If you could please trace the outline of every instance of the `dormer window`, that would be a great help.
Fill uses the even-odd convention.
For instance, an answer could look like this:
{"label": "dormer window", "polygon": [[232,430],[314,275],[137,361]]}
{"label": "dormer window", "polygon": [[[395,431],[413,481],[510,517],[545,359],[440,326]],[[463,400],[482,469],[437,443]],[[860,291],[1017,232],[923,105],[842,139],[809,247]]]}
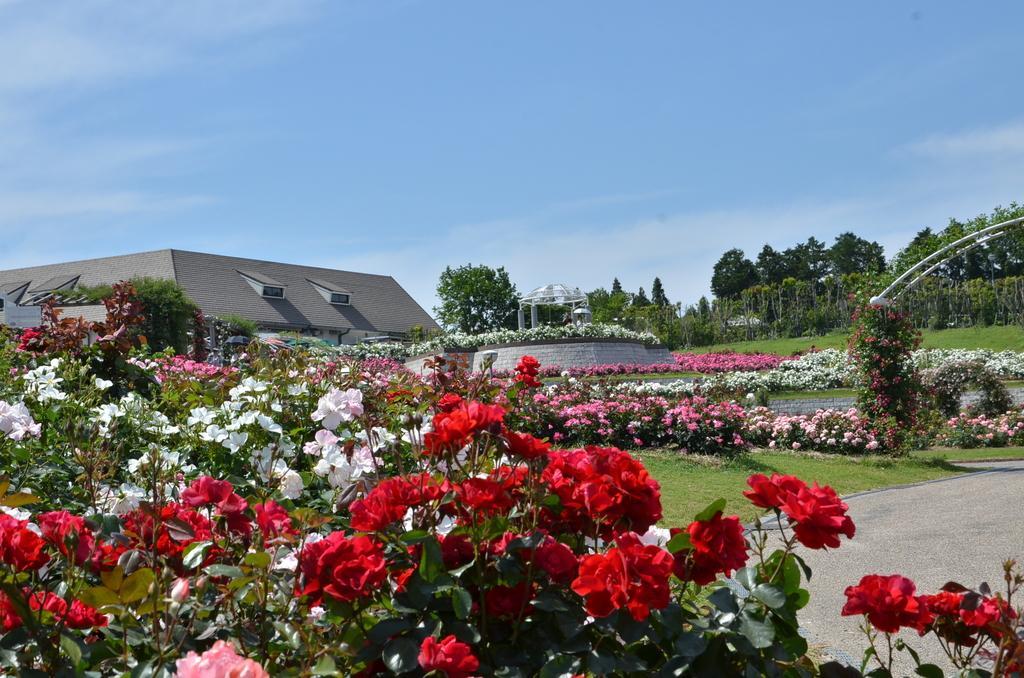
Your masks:
{"label": "dormer window", "polygon": [[257,271],[245,270],[238,270],[238,272],[250,287],[264,298],[275,299],[281,299],[285,297],[285,291],[286,285],[263,273]]}
{"label": "dormer window", "polygon": [[329,303],[336,306],[351,306],[351,293],[338,284],[320,279],[307,279],[317,292]]}

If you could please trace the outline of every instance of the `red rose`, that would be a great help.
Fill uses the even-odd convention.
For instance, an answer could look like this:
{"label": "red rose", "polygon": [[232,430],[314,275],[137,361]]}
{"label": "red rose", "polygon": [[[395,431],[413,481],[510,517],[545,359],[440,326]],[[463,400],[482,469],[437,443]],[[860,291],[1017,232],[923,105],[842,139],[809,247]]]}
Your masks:
{"label": "red rose", "polygon": [[439,400],[437,404],[437,409],[441,412],[450,412],[456,408],[464,402],[463,398],[460,395],[452,393],[445,393]]}
{"label": "red rose", "polygon": [[365,498],[352,503],[349,508],[351,516],[350,524],[353,529],[366,532],[381,531],[404,517],[409,508],[417,507],[440,500],[446,492],[429,474],[419,474],[410,476],[389,478],[373,488]]}
{"label": "red rose", "polygon": [[62,598],[49,591],[37,592],[29,592],[27,590],[29,607],[33,610],[49,612],[53,615],[55,623],[74,629],[82,629],[108,626],[107,617],[96,610],[76,599],[72,601],[70,605]]}
{"label": "red rose", "polygon": [[424,446],[427,454],[437,454],[448,451],[457,451],[472,442],[474,436],[485,431],[495,434],[501,433],[505,411],[500,405],[489,405],[475,401],[463,402],[448,412],[441,412],[433,418],[433,430],[424,435]]}
{"label": "red rose", "polygon": [[544,457],[548,455],[551,449],[550,444],[544,441],[538,439],[528,434],[523,434],[507,431],[505,437],[508,445],[508,449],[511,454],[522,459],[530,460]]}
{"label": "red rose", "polygon": [[605,553],[585,557],[580,564],[578,577],[572,582],[572,589],[584,599],[587,612],[595,617],[606,617],[617,609],[626,608],[635,620],[642,621],[648,617],[651,609],[662,609],[669,604],[669,586],[668,581],[673,569],[673,557],[665,550],[653,545],[644,545],[635,533],[625,533],[617,538],[616,545]]}
{"label": "red rose", "polygon": [[244,513],[248,506],[247,501],[239,495],[234,493],[232,484],[228,481],[218,480],[208,476],[202,476],[194,481],[181,495],[182,503],[195,508],[211,505],[215,506],[218,514],[226,518],[230,531],[248,535],[251,531],[251,523]]}
{"label": "red rose", "polygon": [[855,526],[852,520],[846,513],[848,505],[841,501],[833,489],[829,486],[819,487],[816,482],[812,487],[806,487],[797,492],[788,496],[781,508],[795,524],[793,528],[797,540],[810,549],[835,548],[840,546],[839,534],[843,534],[848,538],[854,538]]}
{"label": "red rose", "polygon": [[806,487],[805,483],[795,476],[781,475],[774,472],[770,479],[762,474],[751,475],[746,481],[752,489],[742,493],[756,506],[767,509],[780,509],[788,496]]}
{"label": "red rose", "polygon": [[45,551],[46,541],[30,529],[27,521],[18,520],[5,513],[0,513],[0,562],[8,565],[19,571],[35,570],[48,562],[51,558]]}
{"label": "red rose", "polygon": [[418,661],[424,672],[438,671],[448,678],[467,678],[479,668],[479,661],[473,654],[470,646],[457,640],[454,635],[449,635],[439,641],[432,636],[426,637],[422,643],[418,657]]}
{"label": "red rose", "polygon": [[532,598],[533,586],[528,587],[526,582],[521,582],[515,586],[496,586],[487,590],[484,598],[487,616],[504,619],[514,619],[529,612],[530,608],[528,602]]}
{"label": "red rose", "polygon": [[13,605],[7,595],[0,591],[0,632],[7,633],[21,626],[22,622]]}
{"label": "red rose", "polygon": [[323,539],[305,546],[299,555],[299,563],[305,586],[301,589],[302,594],[310,597],[310,604],[317,604],[325,594],[342,602],[350,602],[359,598],[372,596],[386,579],[387,571],[382,549],[379,545],[367,536],[346,537],[342,532],[333,532]]}
{"label": "red rose", "polygon": [[865,615],[869,623],[880,631],[888,633],[898,632],[901,627],[913,628],[922,634],[931,621],[931,616],[925,603],[922,598],[914,595],[916,588],[912,581],[899,575],[865,575],[857,585],[847,587],[845,591],[847,601],[842,610],[842,616]]}
{"label": "red rose", "polygon": [[440,538],[442,558],[446,569],[451,570],[455,569],[472,561],[474,557],[474,548],[470,539],[467,535],[461,534],[454,535],[450,534]]}
{"label": "red rose", "polygon": [[125,532],[131,539],[135,547],[147,551],[155,549],[158,554],[172,560],[178,570],[181,565],[180,557],[185,548],[190,544],[197,541],[209,541],[212,536],[212,523],[204,516],[180,503],[169,503],[159,508],[159,525],[156,525],[150,509],[137,509],[126,514],[122,520]]}
{"label": "red rose", "polygon": [[505,487],[503,483],[487,478],[471,478],[456,486],[456,505],[462,513],[473,520],[478,516],[484,518],[509,511],[514,504],[514,500]]}
{"label": "red rose", "polygon": [[702,586],[711,583],[719,573],[729,576],[737,569],[742,568],[746,564],[748,544],[744,536],[743,526],[737,516],[723,517],[719,510],[709,521],[695,521],[687,528],[692,548],[675,553],[675,574],[684,581],[692,581]]}
{"label": "red rose", "polygon": [[582,449],[551,452],[542,476],[550,491],[560,499],[561,510],[557,513],[546,510],[543,515],[545,526],[553,532],[590,532],[591,526],[597,523],[603,536],[607,537],[621,530],[630,530],[642,533],[662,518],[659,485],[649,474],[642,464],[627,453],[615,448],[603,448],[591,446]]}
{"label": "red rose", "polygon": [[515,380],[520,383],[529,388],[538,388],[543,385],[536,377],[539,375],[540,364],[534,356],[524,355],[515,368]]}
{"label": "red rose", "polygon": [[254,509],[257,524],[265,540],[299,534],[292,525],[291,519],[287,511],[273,500],[269,500],[264,503],[255,505]]}
{"label": "red rose", "polygon": [[63,555],[67,557],[73,556],[75,563],[81,565],[87,561],[93,551],[95,544],[93,532],[86,524],[84,519],[73,515],[65,510],[42,513],[36,517],[36,521],[45,539],[56,548]]}
{"label": "red rose", "polygon": [[570,582],[576,577],[579,563],[576,555],[568,546],[560,542],[551,540],[539,547],[536,551],[534,562],[547,574],[552,581],[562,584],[566,584]]}

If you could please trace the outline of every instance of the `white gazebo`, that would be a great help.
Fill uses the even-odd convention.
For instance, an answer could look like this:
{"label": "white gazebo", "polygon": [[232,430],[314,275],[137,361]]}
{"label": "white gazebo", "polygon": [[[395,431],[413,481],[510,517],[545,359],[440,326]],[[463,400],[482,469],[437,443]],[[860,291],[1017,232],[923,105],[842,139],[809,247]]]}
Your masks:
{"label": "white gazebo", "polygon": [[588,304],[588,296],[577,287],[573,287],[563,284],[548,284],[533,290],[519,300],[518,324],[520,329],[525,329],[525,309],[529,306],[531,321],[530,328],[538,327],[538,319],[537,306],[554,305],[569,306],[574,324],[590,324],[592,317]]}

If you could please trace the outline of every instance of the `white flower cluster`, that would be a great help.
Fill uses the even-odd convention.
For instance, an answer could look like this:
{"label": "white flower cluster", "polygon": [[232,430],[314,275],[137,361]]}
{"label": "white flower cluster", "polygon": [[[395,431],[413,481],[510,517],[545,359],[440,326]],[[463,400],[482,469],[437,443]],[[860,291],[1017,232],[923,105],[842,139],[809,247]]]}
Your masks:
{"label": "white flower cluster", "polygon": [[61,359],[54,359],[49,362],[25,373],[22,378],[25,383],[26,393],[34,397],[38,402],[43,403],[50,401],[62,401],[68,396],[59,388],[64,379],[56,375],[61,363]]}
{"label": "white flower cluster", "polygon": [[980,349],[928,349],[915,351],[913,355],[914,364],[918,369],[937,368],[953,363],[974,362],[980,362],[1003,378],[1012,379],[1024,379],[1024,352],[1012,351],[995,351]]}

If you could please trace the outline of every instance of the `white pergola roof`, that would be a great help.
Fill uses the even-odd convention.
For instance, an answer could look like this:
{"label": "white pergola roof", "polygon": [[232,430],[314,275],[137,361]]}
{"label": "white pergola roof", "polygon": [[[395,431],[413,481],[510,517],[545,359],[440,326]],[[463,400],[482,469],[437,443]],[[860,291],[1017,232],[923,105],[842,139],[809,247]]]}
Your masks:
{"label": "white pergola roof", "polygon": [[555,305],[566,305],[573,306],[587,303],[588,298],[579,288],[561,284],[553,283],[534,289],[520,299],[520,306]]}

